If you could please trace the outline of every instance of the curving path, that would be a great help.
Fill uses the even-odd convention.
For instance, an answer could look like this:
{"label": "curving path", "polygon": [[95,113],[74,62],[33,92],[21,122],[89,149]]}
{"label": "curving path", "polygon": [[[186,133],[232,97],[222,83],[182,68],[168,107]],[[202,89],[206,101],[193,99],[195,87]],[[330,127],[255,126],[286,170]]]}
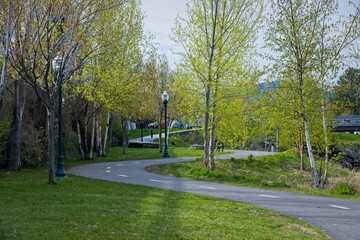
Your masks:
{"label": "curving path", "polygon": [[[74,167],[69,171],[73,174],[86,177],[130,184],[135,184],[184,192],[189,192],[209,196],[248,203],[259,206],[287,215],[302,219],[324,231],[333,239],[342,240],[353,240],[360,239],[360,202],[347,200],[320,197],[267,190],[213,183],[158,175],[144,171],[144,168],[149,166],[158,164],[191,161],[195,160],[195,158],[168,158],[163,159],[101,163],[85,165]],[[266,152],[244,151],[236,151],[234,155],[226,155],[216,157],[219,159],[247,157],[250,153],[255,156],[271,154]]]}

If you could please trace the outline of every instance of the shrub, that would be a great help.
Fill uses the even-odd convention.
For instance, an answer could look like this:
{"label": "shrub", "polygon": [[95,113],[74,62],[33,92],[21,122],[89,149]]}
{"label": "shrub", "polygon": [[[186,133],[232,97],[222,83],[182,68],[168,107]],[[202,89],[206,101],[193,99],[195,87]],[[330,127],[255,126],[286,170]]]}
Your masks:
{"label": "shrub", "polygon": [[[22,167],[36,167],[44,165],[47,161],[46,157],[47,147],[47,139],[45,133],[45,129],[41,128],[37,128],[30,125],[32,127],[27,127],[27,131],[22,131],[22,148],[21,152],[22,158]],[[57,156],[57,148],[55,148],[55,156]]]}
{"label": "shrub", "polygon": [[342,183],[337,184],[335,187],[332,191],[334,193],[340,195],[354,195],[355,193],[355,191],[353,185],[349,183],[342,182]]}
{"label": "shrub", "polygon": [[3,168],[7,164],[5,159],[2,154],[4,153],[8,139],[8,136],[10,132],[10,129],[11,117],[7,116],[1,116],[0,121],[0,168]]}
{"label": "shrub", "polygon": [[10,128],[11,118],[7,116],[3,117],[1,117],[0,122],[0,152],[4,151],[5,150],[5,146],[7,142],[7,137],[10,132]]}
{"label": "shrub", "polygon": [[335,189],[336,186],[342,183],[347,183],[351,185],[353,187],[355,195],[356,194],[360,194],[360,173],[358,172],[352,172],[349,176],[343,177],[330,177],[328,180],[328,186],[329,190],[331,190]]}

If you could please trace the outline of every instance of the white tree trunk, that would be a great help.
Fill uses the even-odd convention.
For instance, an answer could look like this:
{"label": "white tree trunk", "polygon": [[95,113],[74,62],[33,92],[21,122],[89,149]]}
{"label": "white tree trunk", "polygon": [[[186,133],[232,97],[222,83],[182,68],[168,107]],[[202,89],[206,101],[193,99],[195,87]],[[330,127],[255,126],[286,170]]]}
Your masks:
{"label": "white tree trunk", "polygon": [[1,112],[3,100],[4,95],[7,85],[7,66],[9,58],[10,46],[10,42],[12,37],[11,22],[11,15],[12,1],[9,1],[8,5],[7,20],[7,28],[5,34],[5,47],[2,52],[3,52],[2,63],[3,63],[1,72],[0,83],[0,110]]}
{"label": "white tree trunk", "polygon": [[109,129],[110,118],[111,116],[109,111],[107,115],[106,127],[104,139],[103,144],[103,154],[105,157],[106,153],[106,148],[108,135]]}
{"label": "white tree trunk", "polygon": [[327,182],[328,171],[329,165],[329,145],[327,128],[326,117],[326,111],[324,101],[322,103],[322,117],[324,134],[325,148],[325,167],[324,174],[322,182],[322,188],[325,188],[325,186]]}
{"label": "white tree trunk", "polygon": [[209,149],[210,145],[209,140],[210,142],[209,133],[209,122],[210,118],[209,114],[210,108],[210,86],[207,87],[206,96],[206,107],[204,121],[204,157],[203,166],[207,168],[209,168],[210,156]]}
{"label": "white tree trunk", "polygon": [[305,134],[308,151],[309,159],[310,159],[310,163],[312,170],[313,177],[314,183],[314,185],[317,189],[319,186],[319,180],[318,176],[315,162],[313,154],[311,142],[310,138],[310,134],[308,125],[308,121],[306,120],[304,124],[305,126]]}
{"label": "white tree trunk", "polygon": [[89,151],[88,142],[88,119],[87,114],[86,114],[84,126],[84,144],[85,148],[84,149],[85,153],[85,157],[87,157],[89,152],[87,151]]}
{"label": "white tree trunk", "polygon": [[81,158],[82,160],[85,159],[85,155],[82,145],[82,141],[81,134],[80,123],[78,119],[76,123],[77,129],[78,140],[80,155],[81,153]]}
{"label": "white tree trunk", "polygon": [[95,133],[96,121],[96,117],[94,114],[93,118],[92,129],[91,138],[90,145],[90,149],[89,158],[92,159],[93,159],[94,147]]}
{"label": "white tree trunk", "polygon": [[101,115],[99,115],[97,119],[97,126],[98,130],[97,128],[98,134],[97,133],[98,144],[98,154],[99,156],[103,156],[102,141],[102,128],[101,119]]}
{"label": "white tree trunk", "polygon": [[53,106],[46,106],[47,110],[47,114],[48,136],[48,172],[49,174],[48,179],[48,183],[51,184],[56,184],[55,172],[54,161],[55,156],[54,147],[54,123],[55,107]]}
{"label": "white tree trunk", "polygon": [[122,153],[125,154],[126,154],[127,138],[127,120],[125,118],[121,118],[122,126],[122,149],[123,149]]}

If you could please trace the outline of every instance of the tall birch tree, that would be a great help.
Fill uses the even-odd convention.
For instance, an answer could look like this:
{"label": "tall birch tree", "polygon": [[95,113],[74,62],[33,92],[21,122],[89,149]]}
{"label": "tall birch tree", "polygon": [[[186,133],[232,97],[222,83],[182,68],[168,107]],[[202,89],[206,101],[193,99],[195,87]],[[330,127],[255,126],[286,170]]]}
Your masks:
{"label": "tall birch tree", "polygon": [[19,18],[23,14],[23,10],[25,2],[25,0],[16,0],[18,1],[11,0],[6,1],[0,1],[0,57],[1,69],[0,74],[1,72],[0,79],[0,111],[1,113],[3,103],[3,99],[6,88],[8,84],[8,70],[9,60],[11,52],[11,44],[13,36],[14,31],[18,23]]}
{"label": "tall birch tree", "polygon": [[331,74],[335,72],[341,62],[340,53],[354,41],[358,38],[358,12],[347,21],[341,21],[335,22],[332,19],[337,12],[338,3],[334,0],[294,0],[284,1],[278,0],[271,3],[272,14],[268,17],[267,26],[266,41],[268,45],[277,55],[269,58],[273,61],[272,72],[277,79],[288,79],[291,83],[288,88],[297,95],[300,102],[299,111],[299,115],[303,122],[305,139],[313,175],[314,185],[316,188],[320,186],[320,179],[318,175],[313,152],[313,141],[311,133],[311,112],[318,112],[318,119],[323,119],[324,128],[323,133],[325,144],[325,148],[326,156],[328,153],[328,142],[326,122],[326,106],[325,102],[328,96],[328,84],[326,81]]}
{"label": "tall birch tree", "polygon": [[174,41],[183,48],[182,61],[179,67],[184,68],[184,72],[191,75],[192,87],[197,93],[203,97],[199,103],[203,117],[204,139],[204,155],[203,166],[211,170],[215,170],[214,154],[216,130],[218,103],[227,97],[231,93],[227,92],[218,92],[225,86],[231,86],[233,82],[241,80],[237,78],[236,72],[244,66],[245,59],[255,39],[256,27],[258,26],[263,7],[263,1],[257,0],[246,0],[242,1],[232,0],[191,0],[187,5],[187,18],[179,17],[176,22],[174,30]]}

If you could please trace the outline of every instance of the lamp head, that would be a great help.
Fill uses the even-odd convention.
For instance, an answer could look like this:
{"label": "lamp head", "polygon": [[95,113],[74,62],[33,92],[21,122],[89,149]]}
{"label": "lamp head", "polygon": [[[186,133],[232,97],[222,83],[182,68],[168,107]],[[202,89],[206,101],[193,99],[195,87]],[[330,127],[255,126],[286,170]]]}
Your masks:
{"label": "lamp head", "polygon": [[169,95],[165,90],[162,95],[162,100],[164,104],[168,103],[169,99]]}
{"label": "lamp head", "polygon": [[57,72],[59,72],[60,68],[61,68],[62,62],[63,59],[60,57],[54,57],[56,58],[52,61],[53,69]]}

